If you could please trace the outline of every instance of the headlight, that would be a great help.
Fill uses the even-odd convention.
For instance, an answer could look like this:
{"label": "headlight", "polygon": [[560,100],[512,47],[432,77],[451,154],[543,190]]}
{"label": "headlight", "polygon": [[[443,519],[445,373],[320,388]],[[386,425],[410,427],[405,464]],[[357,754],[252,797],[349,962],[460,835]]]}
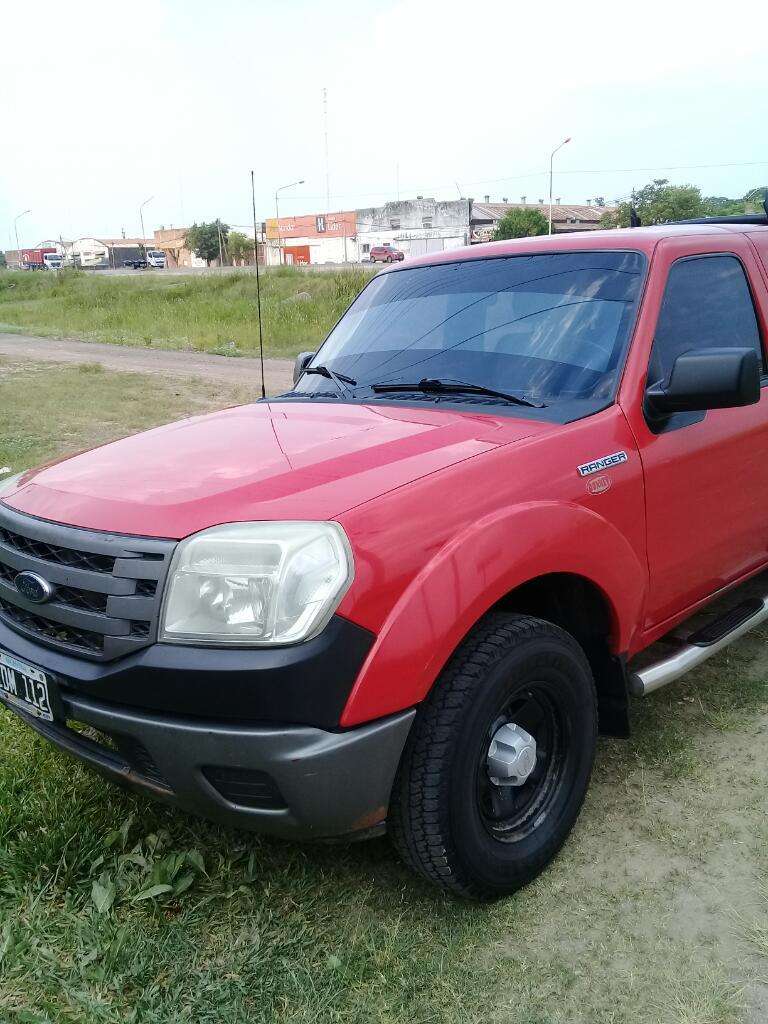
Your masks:
{"label": "headlight", "polygon": [[235,523],[209,529],[181,541],[172,559],[161,620],[160,639],[167,642],[237,644],[246,646],[283,645],[301,642],[322,631],[353,579],[353,561],[347,538],[339,524],[319,522]]}

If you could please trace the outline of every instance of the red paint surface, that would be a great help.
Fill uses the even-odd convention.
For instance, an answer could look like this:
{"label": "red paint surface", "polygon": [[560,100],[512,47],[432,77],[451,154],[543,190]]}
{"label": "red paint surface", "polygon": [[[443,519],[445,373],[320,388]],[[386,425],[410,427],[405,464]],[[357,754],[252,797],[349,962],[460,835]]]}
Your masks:
{"label": "red paint surface", "polygon": [[[592,581],[604,594],[611,611],[613,650],[634,654],[710,596],[768,564],[768,534],[764,529],[768,479],[768,398],[749,408],[709,412],[699,424],[656,436],[646,427],[641,408],[648,358],[668,267],[680,254],[735,251],[749,272],[765,335],[768,298],[767,244],[768,235],[723,228],[670,227],[496,243],[426,256],[408,266],[498,254],[631,247],[649,256],[649,279],[615,405],[566,427],[520,418],[376,404],[311,403],[259,404],[188,420],[120,441],[28,474],[4,501],[22,512],[73,525],[123,533],[178,538],[219,523],[251,520],[336,519],[344,526],[354,550],[356,577],[338,612],[375,633],[375,643],[357,681],[341,722],[349,726],[408,707],[422,700],[457,644],[484,612],[517,585],[546,573],[573,573]],[[593,492],[575,467],[619,450],[629,459],[600,473],[610,484]]]}

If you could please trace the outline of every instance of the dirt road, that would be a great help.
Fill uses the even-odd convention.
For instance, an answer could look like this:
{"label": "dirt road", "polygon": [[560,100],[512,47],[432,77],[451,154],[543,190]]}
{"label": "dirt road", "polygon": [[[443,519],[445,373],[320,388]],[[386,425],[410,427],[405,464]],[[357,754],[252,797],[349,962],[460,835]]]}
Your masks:
{"label": "dirt road", "polygon": [[[235,384],[260,381],[259,360],[251,357],[224,357],[203,353],[144,348],[85,342],[72,339],[45,338],[27,335],[0,333],[0,355],[17,359],[66,363],[96,362],[111,370],[158,374],[163,376],[192,377]],[[291,385],[293,362],[286,359],[264,359],[267,393],[276,394],[288,390]]]}

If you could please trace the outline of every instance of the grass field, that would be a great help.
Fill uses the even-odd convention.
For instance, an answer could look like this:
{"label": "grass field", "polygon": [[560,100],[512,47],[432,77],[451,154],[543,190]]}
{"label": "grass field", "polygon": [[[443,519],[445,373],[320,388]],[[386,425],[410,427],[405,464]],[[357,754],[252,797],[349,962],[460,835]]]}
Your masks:
{"label": "grass field", "polygon": [[[689,679],[634,706],[634,735],[629,742],[601,741],[593,785],[576,831],[554,866],[518,896],[489,907],[448,902],[401,867],[384,840],[349,846],[300,846],[264,840],[201,822],[118,790],[36,737],[9,713],[0,710],[0,1023],[9,1024],[571,1024],[762,1024],[768,1017],[768,632],[758,630]],[[145,426],[244,398],[241,392],[200,384],[170,386],[158,379],[83,368],[0,363],[0,464],[17,468]]]}
{"label": "grass field", "polygon": [[[32,334],[74,337],[112,343],[200,350],[229,355],[254,352],[258,345],[256,282],[252,273],[211,276],[110,276],[68,271],[56,273],[25,273],[0,271],[0,331],[20,331]],[[373,272],[364,269],[325,273],[278,267],[262,275],[262,305],[265,351],[269,356],[293,356],[301,350],[316,348]]]}

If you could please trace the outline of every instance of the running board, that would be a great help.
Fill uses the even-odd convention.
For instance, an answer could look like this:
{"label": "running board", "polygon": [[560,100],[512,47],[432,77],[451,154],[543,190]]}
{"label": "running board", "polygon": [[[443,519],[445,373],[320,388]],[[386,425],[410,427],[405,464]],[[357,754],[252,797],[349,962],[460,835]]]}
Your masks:
{"label": "running board", "polygon": [[667,685],[701,664],[747,632],[768,619],[768,595],[763,598],[752,598],[735,607],[691,635],[673,653],[629,674],[629,689],[633,695],[642,696]]}

